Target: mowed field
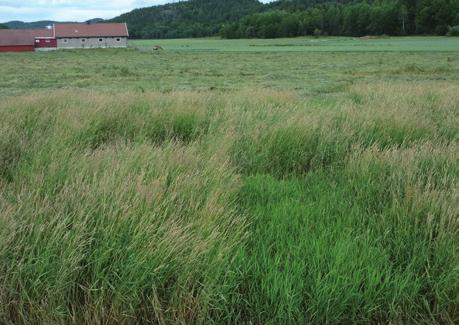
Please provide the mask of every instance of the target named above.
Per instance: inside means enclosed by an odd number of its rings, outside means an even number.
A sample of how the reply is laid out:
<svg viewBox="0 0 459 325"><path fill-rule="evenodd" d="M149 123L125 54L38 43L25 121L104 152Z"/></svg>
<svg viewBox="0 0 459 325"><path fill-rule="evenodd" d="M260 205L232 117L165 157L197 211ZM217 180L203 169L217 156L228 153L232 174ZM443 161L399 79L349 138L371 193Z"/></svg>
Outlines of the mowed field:
<svg viewBox="0 0 459 325"><path fill-rule="evenodd" d="M371 39L335 38L307 38L268 40L223 40L215 39L132 41L129 49L56 51L47 53L0 54L0 324L52 324L175 323L198 324L344 324L392 323L450 324L459 323L458 191L459 77L459 38L416 37ZM151 51L156 44L164 50Z"/></svg>

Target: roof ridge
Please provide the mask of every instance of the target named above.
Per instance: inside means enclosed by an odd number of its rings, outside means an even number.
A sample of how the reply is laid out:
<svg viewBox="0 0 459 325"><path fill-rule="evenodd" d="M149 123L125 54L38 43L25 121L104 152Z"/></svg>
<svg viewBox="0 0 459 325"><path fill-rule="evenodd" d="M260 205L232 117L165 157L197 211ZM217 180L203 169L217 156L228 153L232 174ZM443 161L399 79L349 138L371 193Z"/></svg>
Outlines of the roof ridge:
<svg viewBox="0 0 459 325"><path fill-rule="evenodd" d="M55 37L66 37L70 38L75 37L129 37L129 34L126 23L96 23L92 24L80 23L59 23L55 25Z"/></svg>

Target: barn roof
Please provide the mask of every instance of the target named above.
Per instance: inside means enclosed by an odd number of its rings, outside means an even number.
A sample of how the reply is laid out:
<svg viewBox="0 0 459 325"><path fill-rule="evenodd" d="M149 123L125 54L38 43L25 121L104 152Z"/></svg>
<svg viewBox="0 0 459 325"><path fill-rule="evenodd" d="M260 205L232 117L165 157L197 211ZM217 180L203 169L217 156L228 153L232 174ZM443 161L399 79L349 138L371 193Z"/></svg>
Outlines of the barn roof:
<svg viewBox="0 0 459 325"><path fill-rule="evenodd" d="M97 23L95 24L55 24L55 37L67 37L69 38L74 37L129 37L127 25L123 23Z"/></svg>
<svg viewBox="0 0 459 325"><path fill-rule="evenodd" d="M0 30L0 46L5 46L26 45L33 45L36 37L53 37L53 31L49 29L7 29L3 30Z"/></svg>

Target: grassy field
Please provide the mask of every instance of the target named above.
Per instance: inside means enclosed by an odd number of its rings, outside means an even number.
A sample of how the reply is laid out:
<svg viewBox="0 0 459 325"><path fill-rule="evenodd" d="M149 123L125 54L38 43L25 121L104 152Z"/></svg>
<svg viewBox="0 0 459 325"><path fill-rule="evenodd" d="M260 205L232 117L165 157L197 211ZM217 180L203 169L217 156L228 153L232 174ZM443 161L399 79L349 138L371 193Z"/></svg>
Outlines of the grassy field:
<svg viewBox="0 0 459 325"><path fill-rule="evenodd" d="M453 52L457 52L459 47L459 39L448 37L392 37L370 38L334 37L313 38L309 37L301 37L297 38L263 39L254 39L248 40L244 39L232 40L206 38L196 39L144 40L133 41L131 46L142 49L150 49L153 45L158 45L167 50L186 51L206 51L229 52L366 52Z"/></svg>
<svg viewBox="0 0 459 325"><path fill-rule="evenodd" d="M269 47L260 47L264 52L255 52L260 48L248 46L256 42L267 45L282 42L317 42L317 39L265 40L183 40L184 47L180 50L174 50L182 40L132 41L130 50L61 51L51 53L1 54L0 93L2 97L27 93L31 90L80 89L115 92L122 90L141 91L157 90L163 92L178 90L195 90L230 91L250 88L294 91L307 95L338 94L355 83L392 82L413 82L428 83L440 81L457 83L459 71L459 38L410 38L423 45L424 51L403 52L403 39L394 39L393 45L387 47L398 51L384 52L347 52L341 50L349 50L357 43L369 50L380 41L387 42L392 39L370 40L338 39L343 44L340 52L304 52L288 51L283 47L272 47L273 51L268 51ZM164 45L165 51L152 52L151 47L156 44ZM219 49L210 51L195 51L204 43L206 48ZM240 52L224 50L242 48ZM455 51L443 52L446 47ZM318 40L325 43L328 39Z"/></svg>
<svg viewBox="0 0 459 325"><path fill-rule="evenodd" d="M279 40L167 40L131 42L131 49L66 51L0 55L0 324L84 323L291 324L395 323L448 324L459 323L458 193L459 75L458 38L399 38L368 40L328 38ZM158 43L164 51L149 50Z"/></svg>

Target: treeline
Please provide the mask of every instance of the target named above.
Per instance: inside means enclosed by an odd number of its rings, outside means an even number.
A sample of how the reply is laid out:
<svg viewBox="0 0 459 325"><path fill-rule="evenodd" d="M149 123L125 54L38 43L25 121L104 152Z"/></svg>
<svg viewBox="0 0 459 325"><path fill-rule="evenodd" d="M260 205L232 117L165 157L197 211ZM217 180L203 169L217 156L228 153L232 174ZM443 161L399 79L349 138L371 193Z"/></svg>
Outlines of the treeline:
<svg viewBox="0 0 459 325"><path fill-rule="evenodd" d="M368 1L346 1L322 3L309 6L311 1L294 0L296 1L281 1L271 5L270 10L246 16L237 22L223 26L220 33L223 38L265 38L288 37L311 35L334 35L353 36L376 35L408 35L425 34L436 35L457 34L459 22L459 0L402 0Z"/></svg>
<svg viewBox="0 0 459 325"><path fill-rule="evenodd" d="M138 9L115 18L111 21L128 23L131 38L151 39L156 38L177 38L202 37L220 35L225 38L262 38L291 37L309 35L334 35L353 36L376 35L441 35L458 33L459 17L459 0L281 0L265 4L255 0L189 0L169 4Z"/></svg>
<svg viewBox="0 0 459 325"><path fill-rule="evenodd" d="M0 22L0 29L8 29L8 26L4 24L1 24Z"/></svg>

